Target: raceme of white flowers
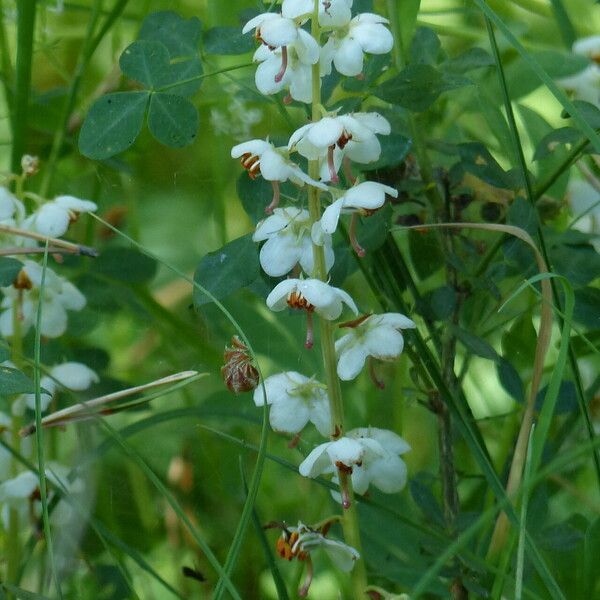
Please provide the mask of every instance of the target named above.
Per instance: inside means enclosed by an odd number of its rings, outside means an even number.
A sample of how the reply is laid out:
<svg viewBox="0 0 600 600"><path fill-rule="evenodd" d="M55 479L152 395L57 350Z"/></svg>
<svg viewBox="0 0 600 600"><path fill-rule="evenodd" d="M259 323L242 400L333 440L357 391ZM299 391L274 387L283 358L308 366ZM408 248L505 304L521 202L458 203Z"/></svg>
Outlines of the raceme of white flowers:
<svg viewBox="0 0 600 600"><path fill-rule="evenodd" d="M36 323L40 300L42 304L40 332L44 338L58 338L67 330L69 312L82 310L86 304L86 298L70 281L47 266L44 275L41 258L37 261L14 254L23 265L12 285L1 288L2 298L0 305L0 334L11 342L16 333L14 325L18 324L18 335L25 336ZM0 186L0 227L12 229L0 231L0 249L10 256L13 248L37 250L44 245L39 236L56 239L67 233L69 227L82 213L93 212L97 208L95 203L68 195L61 195L47 201L35 195L25 193L20 199L6 187ZM5 475L0 486L0 513L6 527L10 508L17 508L21 522L39 517L40 507L38 491L39 476L31 471L22 471L15 476L11 465L12 457L6 453L0 453L0 473ZM82 391L99 381L98 375L86 365L76 362L67 362L50 367L41 380L40 405L42 412L46 411L56 394L61 390ZM13 418L20 419L27 409L35 410L35 395L22 394L13 399L11 410L13 417L0 413L0 432L11 430ZM50 463L46 473L51 486L58 486L71 492L77 491L80 481L69 483L67 478L68 468ZM37 158L25 156L22 162L23 172L19 177L24 178L37 172ZM66 502L60 502L52 517L55 524L71 511ZM16 366L7 360L1 365L12 370ZM25 439L20 451L30 454ZM49 239L50 248L54 243Z"/></svg>
<svg viewBox="0 0 600 600"><path fill-rule="evenodd" d="M344 215L350 215L349 242L359 258L366 254L356 239L356 221L359 216L367 218L382 208L388 198L398 198L397 189L372 181L358 181L352 174L352 163L369 164L379 160L382 149L379 136L391 134L390 122L376 110L344 114L339 111L329 112L319 103L320 118L301 125L289 138L287 145L278 147L268 139L253 139L236 145L231 152L252 179L261 176L273 186L273 198L265 210L267 216L257 225L252 239L260 245L259 262L266 275L282 279L268 294L265 305L274 312L292 310L305 313L307 322L306 349L313 346L313 314L335 323L346 311L354 314L354 320L338 323L340 334L335 346L338 378L345 381L357 378L368 360L374 380L372 360L394 361L404 349L403 330L417 327L411 319L399 313L362 314L350 294L324 280L334 266L333 238ZM279 12L267 12L254 17L244 26L243 33L253 32L260 45L253 56L258 65L254 78L261 94L288 93L282 101L314 102L312 77L325 77L335 69L341 76L361 76L367 55L388 53L394 43L385 18L371 13L352 15L352 0L319 0L318 21L322 30L318 41L309 32L308 21L314 16L315 0L284 0ZM406 485L407 469L401 456L411 448L397 433L373 427L353 429L341 435L332 419L328 388L310 375L289 371L268 376L254 391L255 406L268 405L270 426L276 431L297 438L309 423L330 440L314 448L299 466L300 475L311 478L328 474L341 490L333 495L346 508L350 507L348 480L357 494L365 494L371 485L386 493L396 493ZM286 526L277 547L281 557L310 560L309 550L322 546L342 570L350 570L359 556L354 548L326 538L321 531L299 523L298 528ZM323 203L319 217L309 211L303 196L294 204L283 206L280 184L288 181L306 190L317 190ZM310 177L301 167L308 159L314 166ZM321 247L325 261L316 258L315 248ZM343 189L342 181L351 187Z"/></svg>

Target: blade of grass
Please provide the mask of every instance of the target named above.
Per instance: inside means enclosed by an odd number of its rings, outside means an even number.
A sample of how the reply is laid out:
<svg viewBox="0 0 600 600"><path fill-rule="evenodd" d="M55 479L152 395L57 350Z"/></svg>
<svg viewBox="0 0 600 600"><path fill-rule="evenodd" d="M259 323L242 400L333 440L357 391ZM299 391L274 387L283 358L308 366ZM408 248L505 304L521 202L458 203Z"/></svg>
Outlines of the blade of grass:
<svg viewBox="0 0 600 600"><path fill-rule="evenodd" d="M579 126L597 152L600 152L600 137L580 113L561 88L553 80L534 57L529 53L517 39L504 22L483 0L472 0L479 8L496 26L502 33L511 46L515 49L535 74L546 86L549 90L568 113Z"/></svg>
<svg viewBox="0 0 600 600"><path fill-rule="evenodd" d="M534 470L532 463L532 439L535 434L536 428L535 423L531 429L530 440L528 445L527 458L524 470L523 484L524 490L522 495L520 516L519 533L516 562L515 587L515 600L521 600L523 593L523 586L525 555L525 540L526 526L528 503L531 492L530 484L531 474Z"/></svg>
<svg viewBox="0 0 600 600"><path fill-rule="evenodd" d="M231 573L235 567L244 536L251 519L252 508L257 496L263 471L269 430L268 417L268 404L265 400L262 413L263 417L260 440L260 450L257 456L256 462L249 488L249 492L243 508L241 517L228 554L224 571L220 574L228 582ZM230 312L206 289L179 269L168 263L116 228L93 213L90 213L94 218L148 256L161 263L167 268L190 283L194 287L207 296L230 322L246 346L258 370L263 393L267 399L267 393L264 383L264 377L259 363L256 358L256 354L250 342L239 324ZM215 590L215 600L219 597L216 590L224 590L222 579L220 579Z"/></svg>
<svg viewBox="0 0 600 600"><path fill-rule="evenodd" d="M563 3L562 0L550 0L554 15L556 21L565 45L570 50L577 36L574 27Z"/></svg>
<svg viewBox="0 0 600 600"><path fill-rule="evenodd" d="M255 507L252 513L252 518L256 533L260 542L275 585L279 600L289 600L289 598L285 584L275 560L263 528L261 524L261 520ZM242 463L240 459L240 471L246 495L248 491L248 486Z"/></svg>
<svg viewBox="0 0 600 600"><path fill-rule="evenodd" d="M97 421L109 436L114 439L123 452L132 459L165 499L177 515L215 570L223 580L225 586L234 599L242 600L228 575L224 570L217 558L172 494L166 487L146 462L136 449L126 442L119 432L110 425L103 419L98 417Z"/></svg>
<svg viewBox="0 0 600 600"><path fill-rule="evenodd" d="M41 424L42 419L41 396L40 350L41 346L41 327L44 295L46 280L48 253L48 242L46 242L42 265L42 272L39 290L39 298L37 309L34 348L34 377L35 399L36 442L40 498L42 509L42 517L44 534L50 565L50 570L58 598L62 599L62 592L56 566L52 536L48 510L47 484L45 467L44 440Z"/></svg>
<svg viewBox="0 0 600 600"><path fill-rule="evenodd" d="M20 0L17 4L17 44L16 67L16 85L13 109L11 169L13 173L17 174L21 172L21 158L26 152L27 144L26 140L30 97L33 49L37 1L33 0Z"/></svg>

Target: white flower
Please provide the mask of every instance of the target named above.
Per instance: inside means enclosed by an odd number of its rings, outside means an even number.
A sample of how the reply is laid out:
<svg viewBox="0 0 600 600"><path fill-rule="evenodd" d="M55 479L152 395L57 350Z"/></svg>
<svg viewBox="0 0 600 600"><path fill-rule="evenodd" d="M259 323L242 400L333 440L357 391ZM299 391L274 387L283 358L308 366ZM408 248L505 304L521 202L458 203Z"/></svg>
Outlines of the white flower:
<svg viewBox="0 0 600 600"><path fill-rule="evenodd" d="M5 222L12 219L16 212L24 213L24 209L22 204L7 188L0 186L0 222Z"/></svg>
<svg viewBox="0 0 600 600"><path fill-rule="evenodd" d="M310 160L320 159L322 163L320 176L323 181L338 181L337 171L344 156L356 162L364 164L377 161L381 153L381 145L375 134L387 135L392 131L389 123L381 114L374 112L324 117L315 123L310 123L295 131L289 139L288 148L291 151L295 150Z"/></svg>
<svg viewBox="0 0 600 600"><path fill-rule="evenodd" d="M351 20L351 11L353 0L321 0L319 3L319 24L323 27L345 27Z"/></svg>
<svg viewBox="0 0 600 600"><path fill-rule="evenodd" d="M394 493L399 491L406 485L407 471L404 461L398 457L411 449L405 440L392 431L369 427L352 430L340 439L322 444L314 449L299 466L300 475L313 478L323 474L337 473L338 468L351 473L353 490L359 494L364 494L371 483L385 493Z"/></svg>
<svg viewBox="0 0 600 600"><path fill-rule="evenodd" d="M337 72L347 76L356 76L363 72L364 53L375 54L386 54L393 48L393 36L383 24L389 21L381 16L370 13L363 13L353 18L349 23L348 30L341 35L333 34L323 48L321 55L322 65L327 75L331 72L331 62L335 65Z"/></svg>
<svg viewBox="0 0 600 600"><path fill-rule="evenodd" d="M89 212L94 212L97 208L96 204L87 200L82 200L72 196L65 195L56 197L53 201L48 202L43 205L33 214L25 220L24 227L35 231L43 235L50 237L59 237L65 234L70 223L76 220L79 214Z"/></svg>
<svg viewBox="0 0 600 600"><path fill-rule="evenodd" d="M46 410L57 390L57 385L73 391L83 391L89 388L93 383L97 383L99 379L98 375L91 369L82 363L74 362L67 362L56 366L51 369L49 375L45 375L40 379L41 393L41 408L42 412ZM35 411L35 394L24 394L13 403L13 414L22 414L26 405L30 409Z"/></svg>
<svg viewBox="0 0 600 600"><path fill-rule="evenodd" d="M295 19L309 16L314 11L314 0L283 0L282 7L282 16L291 19Z"/></svg>
<svg viewBox="0 0 600 600"><path fill-rule="evenodd" d="M270 406L270 424L275 431L293 434L300 432L309 421L313 423L321 434L325 436L329 435L330 421L330 413L328 396L324 385L293 370L268 377L264 382L267 394L267 402ZM265 401L262 386L258 385L254 392L254 401L257 406L263 406Z"/></svg>
<svg viewBox="0 0 600 600"><path fill-rule="evenodd" d="M298 262L307 275L313 275L314 263L312 242L310 233L311 227L309 211L293 207L286 208L276 208L273 215L265 219L259 223L253 236L253 240L257 242L267 240L260 250L260 262L263 269L267 274L273 277L279 277L288 273ZM322 241L325 247L326 267L328 271L334 265L334 255L331 245L331 236L325 235Z"/></svg>
<svg viewBox="0 0 600 600"><path fill-rule="evenodd" d="M294 183L301 186L306 183L324 190L328 189L325 185L312 179L302 171L298 165L289 159L286 148L277 148L271 143L265 140L255 139L234 146L231 151L232 158L241 158L242 165L253 179L259 171L265 180L284 182L290 180Z"/></svg>
<svg viewBox="0 0 600 600"><path fill-rule="evenodd" d="M42 276L42 267L37 263L27 260L24 264L20 275L21 281L19 290L13 286L1 288L4 296L0 305L0 309L4 309L0 316L0 333L5 337L13 336L13 311L15 300L21 302L20 310L22 332L24 335L35 322L38 302L40 296L39 292ZM79 311L85 306L86 300L79 290L67 280L47 268L43 300L43 306L41 324L41 335L52 338L59 337L65 332L67 325L67 310Z"/></svg>
<svg viewBox="0 0 600 600"><path fill-rule="evenodd" d="M356 315L358 310L352 298L343 290L332 286L317 279L288 279L279 283L268 296L266 302L268 307L275 311L281 311L288 306L292 308L304 309L310 312L314 311L322 317L328 320L334 320L339 317L345 303Z"/></svg>
<svg viewBox="0 0 600 600"><path fill-rule="evenodd" d="M404 346L404 341L401 330L416 327L415 323L404 315L397 313L385 313L385 314L369 316L351 328L349 333L336 341L335 346L338 357L337 373L340 378L345 381L354 379L361 371L368 356L372 356L380 360L393 360L401 354Z"/></svg>
<svg viewBox="0 0 600 600"><path fill-rule="evenodd" d="M282 543L278 543L278 550L280 555L284 558L290 558L296 556L302 552L309 554L316 549L323 548L330 558L336 567L345 572L351 571L356 560L360 559L360 554L352 547L340 541L327 538L320 530L311 528L299 521L298 527L286 526L282 534L281 538Z"/></svg>
<svg viewBox="0 0 600 600"><path fill-rule="evenodd" d="M364 215L368 215L382 207L385 202L385 194L398 198L398 192L393 188L376 182L366 181L351 188L341 197L325 209L320 221L320 226L325 233L332 234L337 228L339 219L341 212L358 212Z"/></svg>
<svg viewBox="0 0 600 600"><path fill-rule="evenodd" d="M575 98L589 102L596 106L600 106L600 68L597 63L600 61L600 35L596 35L576 40L572 48L573 53L584 56L590 59L593 62L580 72L558 80L560 85L574 94Z"/></svg>
<svg viewBox="0 0 600 600"><path fill-rule="evenodd" d="M265 95L272 95L285 89L289 90L291 99L301 102L310 103L312 99L312 74L311 65L317 62L319 58L319 47L312 48L307 52L305 48L296 44L291 44L287 47L271 49L263 45L256 50L253 60L260 63L255 74L255 83L259 91ZM289 98L285 98L283 102L288 103Z"/></svg>

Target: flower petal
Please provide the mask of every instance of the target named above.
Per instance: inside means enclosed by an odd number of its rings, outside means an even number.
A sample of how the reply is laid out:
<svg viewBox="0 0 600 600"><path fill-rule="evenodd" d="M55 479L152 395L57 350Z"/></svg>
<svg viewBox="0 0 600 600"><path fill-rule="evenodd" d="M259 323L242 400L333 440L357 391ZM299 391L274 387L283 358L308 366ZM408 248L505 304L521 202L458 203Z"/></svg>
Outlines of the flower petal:
<svg viewBox="0 0 600 600"><path fill-rule="evenodd" d="M299 466L299 472L302 476L314 478L325 472L331 472L331 459L327 453L327 449L333 442L326 442L314 448Z"/></svg>
<svg viewBox="0 0 600 600"><path fill-rule="evenodd" d="M265 272L272 277L280 277L290 272L299 261L302 255L302 248L296 236L284 233L273 237L266 242L261 248L259 256L261 266Z"/></svg>
<svg viewBox="0 0 600 600"><path fill-rule="evenodd" d="M273 290L269 294L266 299L266 304L271 310L280 311L287 307L287 296L296 289L300 280L296 279L288 279L277 284Z"/></svg>
<svg viewBox="0 0 600 600"><path fill-rule="evenodd" d="M300 432L308 422L310 412L308 407L301 397L287 396L287 398L271 403L269 420L272 428L278 432L294 434Z"/></svg>
<svg viewBox="0 0 600 600"><path fill-rule="evenodd" d="M320 222L321 228L325 233L330 234L334 233L336 231L342 209L344 205L344 198L340 198L327 207L323 213Z"/></svg>
<svg viewBox="0 0 600 600"><path fill-rule="evenodd" d="M369 466L369 471L371 482L382 491L385 493L396 493L405 487L407 479L407 469L406 465L402 459L395 455L390 454L386 457L375 461Z"/></svg>
<svg viewBox="0 0 600 600"><path fill-rule="evenodd" d="M337 71L343 75L350 76L355 76L360 74L363 69L364 54L361 44L357 41L350 37L345 37L340 43L334 55L333 61Z"/></svg>
<svg viewBox="0 0 600 600"><path fill-rule="evenodd" d="M231 149L231 158L238 158L247 153L254 155L260 156L269 149L272 148L272 144L262 139L254 139L238 144Z"/></svg>
<svg viewBox="0 0 600 600"><path fill-rule="evenodd" d="M344 381L348 381L354 379L361 371L365 363L367 357L367 353L361 344L355 344L357 345L350 346L341 351L337 366L337 373L340 379Z"/></svg>
<svg viewBox="0 0 600 600"><path fill-rule="evenodd" d="M98 375L91 369L82 363L74 362L67 362L51 368L51 375L63 386L71 390L78 391L82 391L88 389L92 383L97 383L99 379Z"/></svg>

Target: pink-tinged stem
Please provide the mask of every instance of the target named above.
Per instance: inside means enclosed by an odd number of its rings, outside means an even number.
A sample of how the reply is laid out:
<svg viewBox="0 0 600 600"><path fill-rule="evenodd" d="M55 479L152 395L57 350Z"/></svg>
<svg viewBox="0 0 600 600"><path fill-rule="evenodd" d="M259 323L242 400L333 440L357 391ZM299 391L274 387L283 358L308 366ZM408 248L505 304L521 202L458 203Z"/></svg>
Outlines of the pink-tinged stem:
<svg viewBox="0 0 600 600"><path fill-rule="evenodd" d="M287 66L288 60L287 47L283 45L281 54L282 58L282 62L281 67L278 73L276 74L274 79L276 83L280 83L284 76Z"/></svg>
<svg viewBox="0 0 600 600"><path fill-rule="evenodd" d="M296 448L301 438L301 437L300 433L296 433L293 437L288 444L288 449L292 449Z"/></svg>
<svg viewBox="0 0 600 600"><path fill-rule="evenodd" d="M292 94L287 94L283 99L282 101L284 105L288 105L292 103L293 99L291 95Z"/></svg>
<svg viewBox="0 0 600 600"><path fill-rule="evenodd" d="M351 164L350 159L346 156L345 155L342 162L345 177L346 177L347 181L351 183L353 186L356 182L356 177L353 176L351 168Z"/></svg>
<svg viewBox="0 0 600 600"><path fill-rule="evenodd" d="M378 389L385 389L385 384L382 380L378 378L375 369L375 362L372 356L368 357L369 368L369 374L372 381Z"/></svg>
<svg viewBox="0 0 600 600"><path fill-rule="evenodd" d="M271 181L272 186L273 190L273 197L271 202L265 209L265 213L272 214L273 210L278 206L280 199L280 190L279 181Z"/></svg>
<svg viewBox="0 0 600 600"><path fill-rule="evenodd" d="M328 147L327 159L330 176L332 183L339 183L339 178L337 174L335 169L334 158L334 154L335 144Z"/></svg>
<svg viewBox="0 0 600 600"><path fill-rule="evenodd" d="M312 582L314 573L312 561L310 555L305 559L306 565L306 573L303 585L298 591L298 596L303 598L307 596L310 586Z"/></svg>
<svg viewBox="0 0 600 600"><path fill-rule="evenodd" d="M349 231L349 237L351 244L357 255L361 258L365 256L366 252L358 243L356 237L356 226L358 218L358 213L353 213L352 216Z"/></svg>
<svg viewBox="0 0 600 600"><path fill-rule="evenodd" d="M313 316L312 311L308 310L307 313L307 328L305 344L305 348L312 349L314 341L313 324Z"/></svg>

